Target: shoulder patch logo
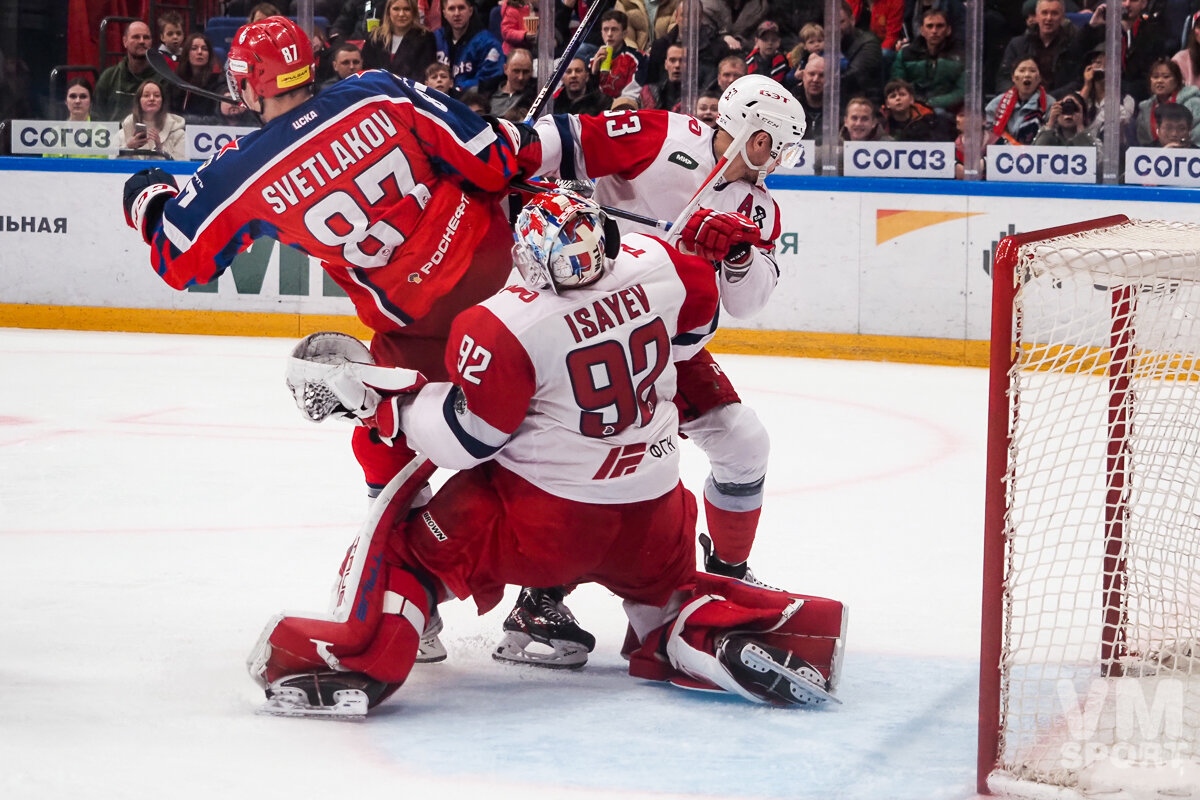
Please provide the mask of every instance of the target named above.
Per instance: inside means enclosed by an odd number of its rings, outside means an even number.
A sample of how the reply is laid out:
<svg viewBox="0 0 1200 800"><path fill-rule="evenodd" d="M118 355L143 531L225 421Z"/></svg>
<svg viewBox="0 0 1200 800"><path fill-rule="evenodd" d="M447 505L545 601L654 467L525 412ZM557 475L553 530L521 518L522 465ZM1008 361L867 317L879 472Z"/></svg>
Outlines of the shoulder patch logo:
<svg viewBox="0 0 1200 800"><path fill-rule="evenodd" d="M687 169L692 170L696 169L699 165L697 161L687 154L681 151L675 151L668 157L668 161L672 163L677 164Z"/></svg>

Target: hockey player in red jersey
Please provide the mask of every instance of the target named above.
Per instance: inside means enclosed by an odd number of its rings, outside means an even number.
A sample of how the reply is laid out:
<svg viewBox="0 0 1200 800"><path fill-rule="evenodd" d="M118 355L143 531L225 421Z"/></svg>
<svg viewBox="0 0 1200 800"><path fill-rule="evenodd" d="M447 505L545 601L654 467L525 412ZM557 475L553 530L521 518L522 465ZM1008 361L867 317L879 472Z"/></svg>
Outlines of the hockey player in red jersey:
<svg viewBox="0 0 1200 800"><path fill-rule="evenodd" d="M773 253L780 226L778 207L762 183L781 161L788 165L796 156L806 125L803 109L777 82L756 74L733 82L720 98L718 124L715 130L686 115L658 110L606 112L596 117L561 115L541 118L537 123L542 159L538 174L573 180L596 180L595 197L601 203L655 218L674 218L686 208L724 154L729 159L722 175L697 198L699 210L688 218L678 241L682 249L702 255L717 265L723 310L739 318L751 317L766 305L779 276ZM712 468L703 490L708 536L702 536L708 572L753 581L747 563L761 511L769 447L768 433L705 347L718 325L718 317L673 338L679 389L675 399L682 417L681 431L704 451ZM562 588L524 590L504 624L505 637L493 655L498 659L556 667L582 667L595 641L580 627L564 604ZM652 232L637 223L621 221L622 231Z"/></svg>
<svg viewBox="0 0 1200 800"><path fill-rule="evenodd" d="M311 397L329 398L316 417L335 411L363 419L388 440L404 434L417 450L439 466L461 469L425 505L412 506L415 491L430 471L423 458L413 462L386 487L345 564L332 615L326 618L278 617L269 622L249 661L250 673L266 689L269 713L359 717L404 682L414 662L420 634L438 601L473 597L481 614L498 604L506 583L553 585L595 581L622 597L639 642L630 667L631 674L703 689L730 691L757 702L804 706L829 701L836 683L846 612L837 601L789 594L694 571L696 502L678 480L678 413L669 402L676 384L669 339L705 323L717 310L716 278L709 262L681 254L658 239L633 233L620 242L616 228L593 202L562 191L539 195L521 212L513 251L526 285L511 286L456 317L444 360L452 381L426 383L414 372L369 366L369 354L350 338L318 333L301 344L289 373L297 399L312 417Z"/></svg>
<svg viewBox="0 0 1200 800"><path fill-rule="evenodd" d="M232 95L261 116L265 125L219 151L180 191L169 174L153 168L130 177L125 189L126 218L151 247L151 264L164 281L178 289L215 280L256 237L269 236L320 259L328 275L350 296L360 320L374 332L371 351L377 363L414 368L434 379L446 377L441 359L451 320L460 311L500 290L511 270L511 232L502 203L512 180L522 175L517 153L534 137L530 128L499 120L487 121L445 95L377 70L353 75L314 97L315 64L310 39L290 19L273 17L240 28L225 65ZM385 448L359 427L351 441L373 495L413 456L402 442ZM445 655L431 639L432 661Z"/></svg>

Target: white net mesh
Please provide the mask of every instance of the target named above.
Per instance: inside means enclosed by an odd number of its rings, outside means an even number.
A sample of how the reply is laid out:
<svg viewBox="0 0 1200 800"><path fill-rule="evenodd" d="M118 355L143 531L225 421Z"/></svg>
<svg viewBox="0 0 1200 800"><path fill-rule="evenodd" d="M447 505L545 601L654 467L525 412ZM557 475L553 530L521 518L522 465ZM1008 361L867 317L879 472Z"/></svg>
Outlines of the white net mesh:
<svg viewBox="0 0 1200 800"><path fill-rule="evenodd" d="M1014 328L1018 359L1009 374L1010 445L1007 471L1006 566L1001 684L1000 771L1033 787L1028 796L1200 797L1200 508L1200 227L1158 222L1131 223L1023 246L1015 274ZM1048 786L1070 787L1068 794L1045 794Z"/></svg>

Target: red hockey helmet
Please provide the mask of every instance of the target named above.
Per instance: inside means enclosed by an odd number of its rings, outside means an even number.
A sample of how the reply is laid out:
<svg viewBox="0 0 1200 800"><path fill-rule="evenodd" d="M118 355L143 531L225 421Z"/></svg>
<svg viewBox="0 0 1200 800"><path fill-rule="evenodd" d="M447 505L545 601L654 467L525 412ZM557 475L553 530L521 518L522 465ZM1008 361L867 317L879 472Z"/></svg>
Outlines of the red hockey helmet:
<svg viewBox="0 0 1200 800"><path fill-rule="evenodd" d="M315 57L310 39L297 24L282 16L273 16L241 27L232 42L226 62L225 71L232 97L242 102L242 82L246 81L259 97L272 97L312 83L315 79Z"/></svg>

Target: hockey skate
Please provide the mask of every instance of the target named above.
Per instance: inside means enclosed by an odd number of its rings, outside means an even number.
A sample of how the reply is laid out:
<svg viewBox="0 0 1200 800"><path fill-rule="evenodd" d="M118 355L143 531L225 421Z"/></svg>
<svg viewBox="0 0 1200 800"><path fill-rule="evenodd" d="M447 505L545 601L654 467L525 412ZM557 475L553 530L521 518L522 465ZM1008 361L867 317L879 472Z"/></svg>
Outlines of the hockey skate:
<svg viewBox="0 0 1200 800"><path fill-rule="evenodd" d="M548 589L522 588L516 604L502 625L506 635L492 655L495 660L551 668L576 669L586 665L588 654L595 646L595 637L581 628L563 601L566 592L560 587Z"/></svg>
<svg viewBox="0 0 1200 800"><path fill-rule="evenodd" d="M416 663L436 663L446 660L447 652L440 639L439 635L444 626L442 619L435 609L430 620L423 633L419 643Z"/></svg>
<svg viewBox="0 0 1200 800"><path fill-rule="evenodd" d="M748 565L748 561L744 561L738 564L731 564L722 560L716 556L711 538L707 534L701 533L698 538L704 555L704 570L709 573L739 580L749 584L772 590L779 591L777 587L771 586L758 580Z"/></svg>
<svg viewBox="0 0 1200 800"><path fill-rule="evenodd" d="M322 671L287 675L273 682L266 688L267 703L259 709L258 713L271 715L357 721L365 719L369 708L384 700L397 687L373 679L365 674L350 672Z"/></svg>
<svg viewBox="0 0 1200 800"><path fill-rule="evenodd" d="M770 645L746 633L734 633L722 638L717 647L718 661L739 686L768 703L780 706L815 706L830 702L841 703L829 690L827 683L817 668L783 648Z"/></svg>

